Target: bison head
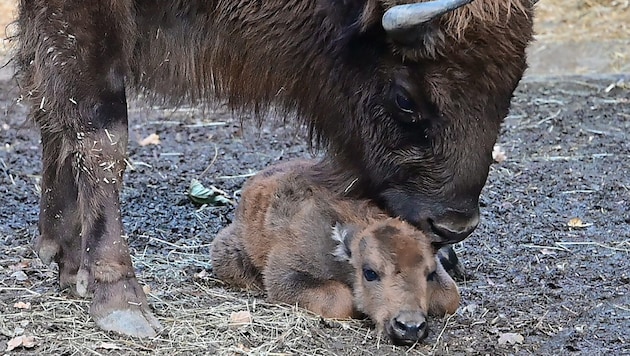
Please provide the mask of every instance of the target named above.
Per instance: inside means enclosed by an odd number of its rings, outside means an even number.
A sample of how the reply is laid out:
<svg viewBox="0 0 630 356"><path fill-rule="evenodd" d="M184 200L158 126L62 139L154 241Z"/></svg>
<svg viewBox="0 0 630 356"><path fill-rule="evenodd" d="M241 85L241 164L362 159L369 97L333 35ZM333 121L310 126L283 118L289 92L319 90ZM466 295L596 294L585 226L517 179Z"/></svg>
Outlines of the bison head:
<svg viewBox="0 0 630 356"><path fill-rule="evenodd" d="M468 236L479 223L479 196L488 175L493 145L496 141L502 121L508 112L512 95L526 67L525 49L532 36L532 2L528 0L441 0L399 5L392 0L369 0L355 12L356 18L335 44L339 69L333 71L337 99L324 109L328 114L341 111L338 120L328 119L314 122L315 129L332 149L322 164L337 171L334 181L346 193L372 197L393 215L399 216L432 235L436 244L457 242Z"/></svg>

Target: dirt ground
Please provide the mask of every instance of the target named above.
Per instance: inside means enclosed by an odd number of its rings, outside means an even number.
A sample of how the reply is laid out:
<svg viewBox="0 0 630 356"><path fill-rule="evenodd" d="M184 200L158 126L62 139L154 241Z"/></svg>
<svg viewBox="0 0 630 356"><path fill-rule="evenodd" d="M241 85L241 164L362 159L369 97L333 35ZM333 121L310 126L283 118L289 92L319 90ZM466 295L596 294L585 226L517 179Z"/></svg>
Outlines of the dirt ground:
<svg viewBox="0 0 630 356"><path fill-rule="evenodd" d="M184 195L193 177L223 190L238 200L238 192L247 176L277 161L311 156L299 129L268 121L260 130L253 125L240 126L239 121L220 108L216 110L154 108L140 101L130 104L130 163L122 194L124 219L138 276L149 293L149 301L167 331L153 340L138 340L98 331L87 313L88 302L58 291L55 267L43 266L30 245L37 234L40 158L37 131L25 122L26 108L16 100L18 96L9 68L0 69L0 352L6 350L9 341L21 336L34 344L12 350L9 354L67 355L78 354L136 354L307 355L582 354L587 355L630 354L630 78L620 66L592 67L586 72L568 64L563 70L588 76L561 76L545 67L546 60L539 60L518 89L499 141L507 160L493 165L481 198L482 224L471 237L455 246L469 276L459 284L463 300L456 315L431 319L431 333L426 341L410 348L393 346L366 321L327 321L290 306L268 304L260 294L229 289L213 278L209 247L213 237L233 217L233 207L194 206ZM228 325L232 312L250 311L254 323L236 329ZM553 37L547 30L578 15L549 11L560 18L538 31L544 40ZM154 133L160 136L159 145L140 146L138 141ZM628 1L612 1L618 11L628 11ZM565 40L541 42L535 48L551 48ZM602 1L577 1L584 6L601 7ZM612 52L604 52L600 57L617 58Z"/></svg>

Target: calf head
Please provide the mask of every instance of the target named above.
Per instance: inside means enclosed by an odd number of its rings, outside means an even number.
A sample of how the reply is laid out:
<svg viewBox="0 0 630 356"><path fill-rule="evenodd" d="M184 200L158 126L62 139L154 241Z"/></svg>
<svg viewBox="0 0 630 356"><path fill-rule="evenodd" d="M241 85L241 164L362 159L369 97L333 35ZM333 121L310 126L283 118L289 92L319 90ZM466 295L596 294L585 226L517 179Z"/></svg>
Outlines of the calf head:
<svg viewBox="0 0 630 356"><path fill-rule="evenodd" d="M380 330L385 331L395 344L412 344L425 338L428 332L427 315L442 315L455 312L459 304L460 297L454 281L444 270L436 258L436 252L426 235L399 219L392 218L376 222L361 231L355 231L351 225L335 226L332 237L340 243L334 253L339 260L348 261L355 269L353 290L356 308L369 316Z"/></svg>

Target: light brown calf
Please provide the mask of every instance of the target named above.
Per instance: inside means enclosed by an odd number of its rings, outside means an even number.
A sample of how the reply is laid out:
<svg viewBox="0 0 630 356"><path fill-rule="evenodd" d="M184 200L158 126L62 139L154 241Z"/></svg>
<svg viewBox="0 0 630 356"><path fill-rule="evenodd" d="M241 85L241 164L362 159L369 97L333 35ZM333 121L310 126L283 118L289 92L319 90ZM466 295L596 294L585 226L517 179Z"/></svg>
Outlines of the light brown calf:
<svg viewBox="0 0 630 356"><path fill-rule="evenodd" d="M325 317L336 318L356 317L364 313L374 321L378 328L385 331L395 343L412 343L422 339L427 335L426 313L439 316L456 311L459 304L459 294L455 283L439 263L430 239L417 229L397 218L391 218L368 201L343 199L314 183L310 177L312 162L300 161L272 167L252 178L245 186L234 222L218 234L213 243L212 253L214 273L217 277L240 287L258 287L266 289L270 300L299 305Z"/></svg>

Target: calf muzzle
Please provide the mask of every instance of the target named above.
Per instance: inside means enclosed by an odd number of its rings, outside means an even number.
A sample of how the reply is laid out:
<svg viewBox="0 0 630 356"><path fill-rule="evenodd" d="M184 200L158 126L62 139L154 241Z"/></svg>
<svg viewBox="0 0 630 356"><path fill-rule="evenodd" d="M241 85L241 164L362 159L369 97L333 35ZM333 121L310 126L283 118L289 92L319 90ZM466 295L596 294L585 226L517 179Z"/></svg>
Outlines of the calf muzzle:
<svg viewBox="0 0 630 356"><path fill-rule="evenodd" d="M406 311L399 314L391 320L387 332L394 343L399 344L411 344L423 340L428 334L428 329L426 317L423 313Z"/></svg>

